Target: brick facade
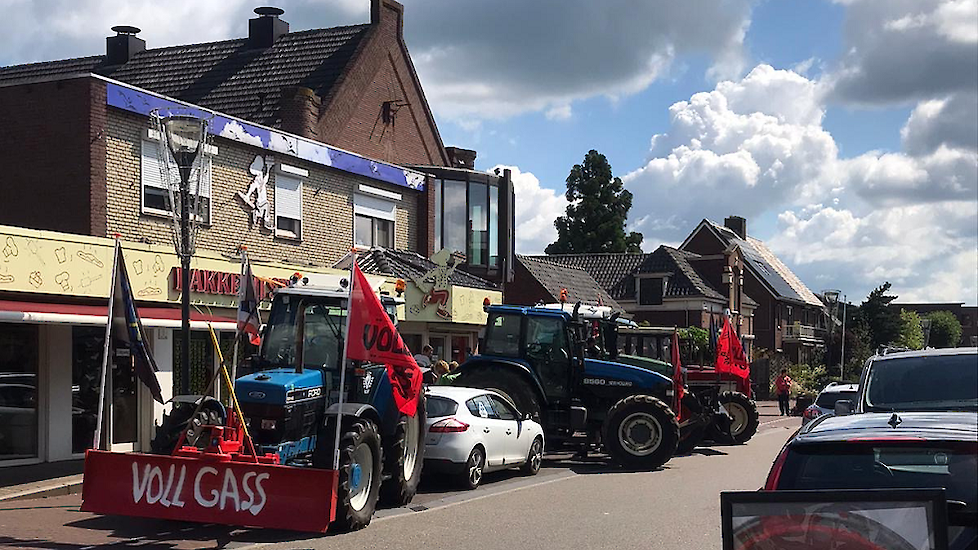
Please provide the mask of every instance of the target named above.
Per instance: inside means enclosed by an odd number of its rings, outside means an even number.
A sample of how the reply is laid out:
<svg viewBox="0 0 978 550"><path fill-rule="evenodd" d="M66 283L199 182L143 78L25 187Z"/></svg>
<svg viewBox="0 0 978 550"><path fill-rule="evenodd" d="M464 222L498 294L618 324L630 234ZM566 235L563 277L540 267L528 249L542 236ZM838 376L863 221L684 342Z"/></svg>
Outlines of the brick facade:
<svg viewBox="0 0 978 550"><path fill-rule="evenodd" d="M201 227L197 240L198 248L232 255L239 246L246 245L252 258L301 265L331 266L346 253L353 242L353 212L352 197L360 184L401 194L402 200L397 202L395 229L395 247L414 250L418 245L418 192L314 164L220 138L213 141L219 153L212 160L211 225ZM171 243L171 222L168 217L142 213L140 209L141 178L140 169L141 145L149 124L145 117L110 108L106 133L107 153L106 157L108 206L104 232L119 233L124 240ZM248 170L255 157L261 155L274 156L276 164L283 163L307 170L310 176L303 178L302 241L274 236L274 232L251 224L251 212L235 194L247 189L252 177ZM270 209L274 217L275 199L274 179L275 169L268 185Z"/></svg>

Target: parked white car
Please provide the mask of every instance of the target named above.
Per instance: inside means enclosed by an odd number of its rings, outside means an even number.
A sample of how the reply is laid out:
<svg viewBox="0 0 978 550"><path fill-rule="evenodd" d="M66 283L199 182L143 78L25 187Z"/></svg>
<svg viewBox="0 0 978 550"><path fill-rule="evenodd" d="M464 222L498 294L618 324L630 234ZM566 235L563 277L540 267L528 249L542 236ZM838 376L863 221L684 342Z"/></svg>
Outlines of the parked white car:
<svg viewBox="0 0 978 550"><path fill-rule="evenodd" d="M510 402L496 393L488 390L448 386L433 386L428 389L426 406L427 414L424 465L426 471L439 470L455 476L464 487L474 489L481 483L484 473L518 467L527 475L534 475L540 470L544 446L543 430L539 424L518 411Z"/></svg>
<svg viewBox="0 0 978 550"><path fill-rule="evenodd" d="M835 403L840 400L848 400L853 401L858 398L859 388L858 384L840 384L833 381L820 393L813 404L806 408L802 416L802 426L806 425L813 420L825 414L830 414L834 413Z"/></svg>

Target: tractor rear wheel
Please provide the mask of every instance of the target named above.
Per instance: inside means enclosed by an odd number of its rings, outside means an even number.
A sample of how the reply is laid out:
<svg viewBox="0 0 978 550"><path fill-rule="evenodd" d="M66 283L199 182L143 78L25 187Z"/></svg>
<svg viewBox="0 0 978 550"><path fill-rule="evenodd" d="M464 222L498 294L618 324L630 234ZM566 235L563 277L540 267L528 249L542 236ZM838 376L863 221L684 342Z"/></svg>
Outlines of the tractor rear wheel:
<svg viewBox="0 0 978 550"><path fill-rule="evenodd" d="M493 369L479 368L467 372L463 371L455 382L455 385L469 387L492 390L502 395L514 404L520 414L530 414L531 418L539 422L541 409L536 393L520 375L506 368Z"/></svg>
<svg viewBox="0 0 978 550"><path fill-rule="evenodd" d="M719 394L719 401L731 418L730 435L735 444L742 444L750 440L757 431L759 424L759 414L755 402L741 392L727 391ZM723 436L715 436L721 438Z"/></svg>
<svg viewBox="0 0 978 550"><path fill-rule="evenodd" d="M402 413L389 445L385 446L385 470L391 477L382 484L380 498L383 504L397 507L409 504L417 492L421 477L424 451L424 433L426 421L425 398L418 399L417 413L412 417Z"/></svg>
<svg viewBox="0 0 978 550"><path fill-rule="evenodd" d="M382 480L382 446L376 426L370 420L359 418L348 423L344 422L339 448L340 453L339 472L336 503L336 516L333 526L340 531L345 532L361 529L369 524L376 508ZM317 451L314 455L314 467L328 469L332 467L332 444L336 435L324 433L328 428L324 427L317 438Z"/></svg>
<svg viewBox="0 0 978 550"><path fill-rule="evenodd" d="M679 426L674 414L666 404L657 398L647 395L632 395L621 400L610 409L603 430L603 443L614 461L628 469L651 471L665 464L675 453L679 438Z"/></svg>

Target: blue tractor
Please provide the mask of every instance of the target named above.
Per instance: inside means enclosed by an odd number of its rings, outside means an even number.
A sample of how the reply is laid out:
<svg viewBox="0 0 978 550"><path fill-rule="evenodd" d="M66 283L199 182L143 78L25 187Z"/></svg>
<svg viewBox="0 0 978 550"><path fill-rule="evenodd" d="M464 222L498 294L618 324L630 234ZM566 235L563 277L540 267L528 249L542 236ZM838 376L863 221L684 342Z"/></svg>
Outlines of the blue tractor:
<svg viewBox="0 0 978 550"><path fill-rule="evenodd" d="M593 344L590 324L583 321L576 306L536 307L493 305L486 308L488 316L481 352L460 366L456 385L493 389L507 396L521 412L538 418L544 428L549 450L562 448L582 450L599 446L609 453L615 462L628 469L651 470L660 467L672 457L680 440L679 424L669 405L673 395L673 384L671 378L647 369L603 359L599 350L589 349Z"/></svg>
<svg viewBox="0 0 978 550"><path fill-rule="evenodd" d="M333 469L340 382L348 292L298 283L276 291L259 353L250 359L244 370L251 372L235 380L235 390L247 425L259 453L276 453L284 465ZM425 414L423 398L414 417L402 414L395 405L385 365L358 364L347 367L339 449L340 458L335 527L344 531L360 529L368 524L379 501L396 507L410 503L417 491L423 462ZM214 398L190 399L176 405L159 430L153 450L168 454L181 432L191 424L185 440L193 446L206 426L224 423L224 407ZM381 295L386 310L395 319L396 299Z"/></svg>

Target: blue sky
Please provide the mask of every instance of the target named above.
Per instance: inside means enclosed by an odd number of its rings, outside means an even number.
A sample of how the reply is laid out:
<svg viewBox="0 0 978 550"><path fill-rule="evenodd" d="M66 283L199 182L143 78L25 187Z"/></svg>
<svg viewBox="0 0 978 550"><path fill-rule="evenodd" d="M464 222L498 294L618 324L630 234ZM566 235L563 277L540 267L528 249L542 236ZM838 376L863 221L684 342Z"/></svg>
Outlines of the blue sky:
<svg viewBox="0 0 978 550"><path fill-rule="evenodd" d="M978 3L973 0L612 0L405 0L404 36L445 143L478 150L477 168L512 167L518 195L517 250L538 253L557 236L552 221L564 211L564 181L570 168L592 148L604 153L635 198L628 225L645 235L644 249L681 242L701 218L748 217L750 234L765 241L814 291L835 287L858 299L888 279L901 300L978 302ZM11 30L0 36L0 65L100 54L112 24L141 26L150 47L244 37L253 5L243 0L216 2L129 0L39 0L29 3L0 0ZM281 0L293 31L368 21L368 0Z"/></svg>

